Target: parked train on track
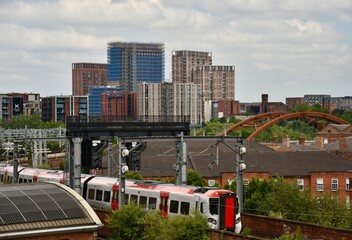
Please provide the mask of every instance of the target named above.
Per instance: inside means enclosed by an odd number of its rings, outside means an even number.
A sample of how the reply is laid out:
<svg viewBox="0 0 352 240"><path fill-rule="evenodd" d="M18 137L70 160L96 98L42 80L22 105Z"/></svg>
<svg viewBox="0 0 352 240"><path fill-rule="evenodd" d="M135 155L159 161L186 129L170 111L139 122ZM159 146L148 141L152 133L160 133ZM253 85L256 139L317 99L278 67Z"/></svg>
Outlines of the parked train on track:
<svg viewBox="0 0 352 240"><path fill-rule="evenodd" d="M125 187L125 202L134 201L145 208L151 210L158 209L166 216L171 216L179 214L188 215L195 209L199 210L208 220L209 227L216 229L223 229L233 231L239 233L242 227L240 218L238 198L233 191L223 189L203 187L187 186L179 186L152 181L148 181L126 180ZM113 210L118 208L118 203L119 183L118 178L114 178L83 174L81 175L81 193L83 198L95 209ZM17 178L19 184L23 183L49 181L64 183L64 172L55 170L38 169L19 166ZM0 183L5 184L12 183L14 175L13 172L13 166L5 165L0 165Z"/></svg>

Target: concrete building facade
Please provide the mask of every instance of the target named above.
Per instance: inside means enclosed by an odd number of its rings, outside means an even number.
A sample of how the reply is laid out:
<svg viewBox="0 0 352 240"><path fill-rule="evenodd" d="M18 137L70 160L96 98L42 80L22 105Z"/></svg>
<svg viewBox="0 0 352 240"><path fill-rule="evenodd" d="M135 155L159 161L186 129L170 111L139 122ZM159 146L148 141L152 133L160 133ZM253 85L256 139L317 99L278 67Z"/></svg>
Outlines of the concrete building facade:
<svg viewBox="0 0 352 240"><path fill-rule="evenodd" d="M203 116L202 114L201 87L199 84L187 83L167 83L165 82L160 84L150 83L143 83L138 85L137 97L138 101L138 114L148 117L149 116L185 116L190 118L191 124L196 125L201 124Z"/></svg>
<svg viewBox="0 0 352 240"><path fill-rule="evenodd" d="M107 64L97 63L72 63L72 95L76 96L87 95L89 91L89 87L94 86L107 86Z"/></svg>
<svg viewBox="0 0 352 240"><path fill-rule="evenodd" d="M46 97L42 98L42 121L51 121L58 122L56 121L66 122L66 117L70 116L74 116L82 118L87 118L88 114L89 116L88 109L89 109L88 96L79 96L62 95L56 96Z"/></svg>
<svg viewBox="0 0 352 240"><path fill-rule="evenodd" d="M235 66L202 66L196 68L193 72L193 82L197 84L201 84L202 88L203 97L203 101L212 100L210 101L216 102L222 100L235 100Z"/></svg>
<svg viewBox="0 0 352 240"><path fill-rule="evenodd" d="M210 52L193 51L185 50L179 51L172 51L172 82L177 83L189 83L194 82L193 76L193 72L197 67L206 66L212 65L212 53Z"/></svg>

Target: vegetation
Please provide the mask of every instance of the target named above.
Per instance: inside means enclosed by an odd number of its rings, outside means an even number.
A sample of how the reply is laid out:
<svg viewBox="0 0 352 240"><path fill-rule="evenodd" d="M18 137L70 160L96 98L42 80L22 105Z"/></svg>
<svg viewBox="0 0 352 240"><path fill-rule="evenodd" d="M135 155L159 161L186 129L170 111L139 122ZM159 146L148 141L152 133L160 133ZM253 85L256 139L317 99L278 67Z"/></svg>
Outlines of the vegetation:
<svg viewBox="0 0 352 240"><path fill-rule="evenodd" d="M112 212L110 216L107 219L108 226L114 230L113 239L122 239L127 240L131 239L158 240L167 240L188 239L192 240L205 239L203 240L209 239L207 232L207 221L199 212L195 212L188 216L180 215L169 218L162 217L160 212L156 211L148 212L134 202L130 202L129 204L118 210Z"/></svg>
<svg viewBox="0 0 352 240"><path fill-rule="evenodd" d="M128 179L143 180L143 176L138 172L134 171L129 171L125 173L125 177Z"/></svg>
<svg viewBox="0 0 352 240"><path fill-rule="evenodd" d="M187 183L188 185L201 186L205 186L207 185L205 180L203 178L197 171L193 170L188 170L187 173Z"/></svg>
<svg viewBox="0 0 352 240"><path fill-rule="evenodd" d="M342 228L352 228L352 212L349 210L344 201L339 201L335 198L328 195L321 195L314 197L309 190L300 191L296 183L289 182L281 178L273 178L268 181L253 178L250 182L248 186L244 191L244 212L258 214L264 214L273 217L294 220L328 226Z"/></svg>
<svg viewBox="0 0 352 240"><path fill-rule="evenodd" d="M3 119L1 120L0 125L3 128L8 129L6 128L15 129L24 129L27 125L27 128L40 129L54 128L58 128L60 127L65 128L66 126L64 123L60 122L52 122L54 121L47 122L43 122L40 117L40 113L35 113L35 114L28 116L22 115L14 116L11 120L7 121Z"/></svg>

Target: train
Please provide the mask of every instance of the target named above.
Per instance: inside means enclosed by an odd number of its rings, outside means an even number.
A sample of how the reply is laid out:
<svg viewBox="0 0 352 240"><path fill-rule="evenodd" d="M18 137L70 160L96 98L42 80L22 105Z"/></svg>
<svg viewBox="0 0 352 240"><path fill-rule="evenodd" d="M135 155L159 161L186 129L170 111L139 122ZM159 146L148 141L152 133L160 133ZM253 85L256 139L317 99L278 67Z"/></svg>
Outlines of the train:
<svg viewBox="0 0 352 240"><path fill-rule="evenodd" d="M125 202L134 201L147 210L154 210L159 209L164 216L185 215L190 215L194 209L198 210L207 218L209 227L213 229L233 231L237 233L241 231L242 226L239 208L239 202L238 198L234 192L229 190L219 188L207 187L185 186L177 186L172 184L149 180L136 180L126 179L125 186ZM95 209L100 209L109 211L118 209L119 182L118 178L100 176L85 174L81 174L81 196ZM49 181L65 184L64 172L60 170L52 170L32 168L20 166L19 165L17 175L18 184L25 183ZM13 182L14 174L14 168L10 165L0 165L0 184L8 184Z"/></svg>

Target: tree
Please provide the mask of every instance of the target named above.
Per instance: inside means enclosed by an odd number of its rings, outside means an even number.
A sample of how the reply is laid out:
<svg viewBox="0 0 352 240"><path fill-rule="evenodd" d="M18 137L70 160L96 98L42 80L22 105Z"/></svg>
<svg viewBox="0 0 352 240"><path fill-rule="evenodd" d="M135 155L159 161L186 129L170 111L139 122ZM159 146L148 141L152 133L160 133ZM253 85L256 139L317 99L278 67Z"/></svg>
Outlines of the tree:
<svg viewBox="0 0 352 240"><path fill-rule="evenodd" d="M188 170L187 173L187 183L188 185L201 186L205 186L207 185L206 182L200 174L195 170Z"/></svg>
<svg viewBox="0 0 352 240"><path fill-rule="evenodd" d="M177 240L181 239L194 240L208 240L209 238L207 231L207 220L200 212L196 211L189 216L181 215L173 216L166 220L166 224L163 224L159 235L154 239L159 240Z"/></svg>
<svg viewBox="0 0 352 240"><path fill-rule="evenodd" d="M129 171L125 173L125 177L129 179L139 180L143 180L143 176L138 172L134 171Z"/></svg>
<svg viewBox="0 0 352 240"><path fill-rule="evenodd" d="M146 211L140 206L138 206L135 202L131 202L118 210L113 211L106 220L108 227L114 230L113 239L125 239L130 240L134 239L155 240L162 240L195 239L209 239L207 232L207 220L200 212L195 211L190 215L180 215L167 218L163 217L160 211Z"/></svg>
<svg viewBox="0 0 352 240"><path fill-rule="evenodd" d="M128 204L117 210L113 211L106 220L108 226L114 230L113 238L117 240L121 239L122 240L127 240L140 239L144 230L145 224L144 219L146 212L133 201Z"/></svg>

